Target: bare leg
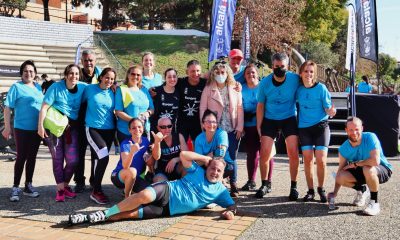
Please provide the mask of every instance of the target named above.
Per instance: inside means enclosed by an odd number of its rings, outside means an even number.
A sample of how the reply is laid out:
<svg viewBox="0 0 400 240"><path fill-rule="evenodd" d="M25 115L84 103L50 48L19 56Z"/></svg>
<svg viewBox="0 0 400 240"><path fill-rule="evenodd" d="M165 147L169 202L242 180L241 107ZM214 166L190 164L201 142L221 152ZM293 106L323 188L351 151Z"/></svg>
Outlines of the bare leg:
<svg viewBox="0 0 400 240"><path fill-rule="evenodd" d="M288 157L289 157L290 173L291 181L297 181L297 178L299 166L299 162L298 143L298 138L296 135L293 135L289 136L285 139Z"/></svg>
<svg viewBox="0 0 400 240"><path fill-rule="evenodd" d="M314 163L313 158L314 160L314 154L313 150L303 150L304 164L304 168L306 180L308 188L309 189L313 189L314 187L313 183L314 167Z"/></svg>
<svg viewBox="0 0 400 240"><path fill-rule="evenodd" d="M327 151L321 150L316 150L315 152L317 167L318 186L318 187L323 188L326 178L326 174L327 170L326 166L327 158Z"/></svg>
<svg viewBox="0 0 400 240"><path fill-rule="evenodd" d="M363 166L363 173L365 177L366 181L366 182L371 192L378 192L379 188L379 179L377 175L377 172L376 167L367 166Z"/></svg>
<svg viewBox="0 0 400 240"><path fill-rule="evenodd" d="M120 174L120 176L124 182L125 186L124 192L125 194L125 198L129 197L131 194L133 186L134 185L137 174L137 173L136 169L131 167L132 168L126 169L122 169L119 174Z"/></svg>
<svg viewBox="0 0 400 240"><path fill-rule="evenodd" d="M274 140L270 137L266 136L262 136L261 139L260 159L260 170L261 180L266 180L268 179L269 167L269 162L273 155L272 153L273 153Z"/></svg>

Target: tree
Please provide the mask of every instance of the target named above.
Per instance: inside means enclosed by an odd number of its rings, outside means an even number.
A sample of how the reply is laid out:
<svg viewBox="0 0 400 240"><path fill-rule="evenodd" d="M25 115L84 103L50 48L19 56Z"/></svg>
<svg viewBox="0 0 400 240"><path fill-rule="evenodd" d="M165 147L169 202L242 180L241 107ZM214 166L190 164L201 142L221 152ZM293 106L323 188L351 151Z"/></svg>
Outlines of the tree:
<svg viewBox="0 0 400 240"><path fill-rule="evenodd" d="M248 12L250 20L251 38L251 50L253 58L264 49L279 50L283 48L282 44L285 43L292 45L299 42L302 38L305 29L300 20L301 14L305 6L305 0L270 0L267 2L264 0L239 0L236 12L234 26L234 34L237 36L241 36L243 29L243 22L246 12Z"/></svg>
<svg viewBox="0 0 400 240"><path fill-rule="evenodd" d="M397 62L396 59L387 54L383 53L379 53L379 64L378 68L380 76L392 76L397 66Z"/></svg>
<svg viewBox="0 0 400 240"><path fill-rule="evenodd" d="M0 15L1 15L9 17L13 16L13 15L18 8L21 11L25 9L27 5L26 4L26 0L0 0Z"/></svg>
<svg viewBox="0 0 400 240"><path fill-rule="evenodd" d="M308 42L301 45L301 52L306 58L314 61L319 64L323 65L327 67L331 67L331 68L335 66L339 63L339 55L333 52L332 51L327 43L321 42L312 41L308 41Z"/></svg>
<svg viewBox="0 0 400 240"><path fill-rule="evenodd" d="M149 29L152 30L154 29L156 23L159 22L161 15L162 12L167 11L172 11L175 6L177 1L159 0L137 0L132 4L130 5L129 10L129 16L134 19L147 19L149 23Z"/></svg>
<svg viewBox="0 0 400 240"><path fill-rule="evenodd" d="M347 12L344 6L348 0L326 0L320 1L310 0L306 0L306 5L304 10L301 16L301 20L304 24L306 28L305 37L306 41L322 42L330 45L336 41L337 35L340 31L342 26L346 23Z"/></svg>

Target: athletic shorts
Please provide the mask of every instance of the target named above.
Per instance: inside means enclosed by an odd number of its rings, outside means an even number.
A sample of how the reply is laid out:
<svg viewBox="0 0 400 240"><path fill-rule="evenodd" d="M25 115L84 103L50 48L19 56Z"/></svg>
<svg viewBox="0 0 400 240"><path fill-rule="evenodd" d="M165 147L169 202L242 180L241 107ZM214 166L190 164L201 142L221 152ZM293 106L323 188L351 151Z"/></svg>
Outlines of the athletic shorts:
<svg viewBox="0 0 400 240"><path fill-rule="evenodd" d="M316 150L323 150L328 151L329 144L330 140L330 131L329 126L327 121L322 121L312 126L305 128L299 128L299 134L301 149L304 150L311 150L315 147Z"/></svg>
<svg viewBox="0 0 400 240"><path fill-rule="evenodd" d="M280 130L283 134L285 138L292 135L298 135L298 130L296 117L294 116L289 118L280 120L273 120L265 118L263 120L261 128L261 132L262 136L266 136L270 137L274 140L278 135Z"/></svg>
<svg viewBox="0 0 400 240"><path fill-rule="evenodd" d="M382 165L379 165L375 167L377 171L377 174L379 181L380 184L387 182L390 179L392 172L391 170ZM361 185L366 184L365 176L364 176L363 172L362 167L357 167L355 168L347 169L347 171L351 173L355 178L357 181L357 183Z"/></svg>
<svg viewBox="0 0 400 240"><path fill-rule="evenodd" d="M148 204L141 206L138 210L139 214L139 218L144 219L148 219L160 217L170 216L169 205L169 196L170 198L169 186L167 182L158 182L160 183L155 183L150 186L146 188L152 191L154 195L154 201Z"/></svg>
<svg viewBox="0 0 400 240"><path fill-rule="evenodd" d="M172 172L168 173L163 169L159 168L155 169L155 176L160 175L161 175L168 179L168 181L171 181L179 179L182 177L178 172L177 169L177 164Z"/></svg>
<svg viewBox="0 0 400 240"><path fill-rule="evenodd" d="M147 181L143 179L140 176L136 178L135 181L134 185L132 189L133 192L137 193L143 190L150 185ZM120 171L118 172L113 172L111 176L111 180L114 185L115 186L120 189L124 189L125 187L125 185L119 175Z"/></svg>

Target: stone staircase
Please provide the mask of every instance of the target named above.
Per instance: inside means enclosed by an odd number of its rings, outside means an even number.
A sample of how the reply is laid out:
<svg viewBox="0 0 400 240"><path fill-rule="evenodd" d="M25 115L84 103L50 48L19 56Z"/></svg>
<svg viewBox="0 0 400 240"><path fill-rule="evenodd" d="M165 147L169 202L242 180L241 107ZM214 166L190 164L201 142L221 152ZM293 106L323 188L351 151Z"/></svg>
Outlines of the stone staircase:
<svg viewBox="0 0 400 240"><path fill-rule="evenodd" d="M7 66L11 68L18 68L26 60L33 60L37 68L39 78L42 74L46 73L51 79L58 80L62 78L64 69L68 64L75 63L76 46L72 45L47 45L30 43L24 44L0 41L0 66ZM18 76L11 77L9 76L0 76L0 92L6 92L14 82L21 78ZM85 47L81 49L91 49L95 51L97 59L97 64L103 68L109 65L109 63L105 57L101 49L92 47Z"/></svg>
<svg viewBox="0 0 400 240"><path fill-rule="evenodd" d="M348 93L340 92L331 92L331 96L332 102L337 110L335 117L328 119L331 132L331 136L329 149L329 153L337 153L338 149L343 143L347 139L347 135L345 131L345 125L348 115Z"/></svg>

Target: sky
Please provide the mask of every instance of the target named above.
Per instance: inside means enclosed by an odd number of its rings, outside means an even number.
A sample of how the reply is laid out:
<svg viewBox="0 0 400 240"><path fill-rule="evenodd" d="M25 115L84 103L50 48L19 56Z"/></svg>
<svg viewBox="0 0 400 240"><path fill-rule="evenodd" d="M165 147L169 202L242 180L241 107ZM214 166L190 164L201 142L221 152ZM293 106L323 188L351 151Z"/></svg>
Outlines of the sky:
<svg viewBox="0 0 400 240"><path fill-rule="evenodd" d="M386 53L400 61L400 0L376 0L377 8L378 33L379 43L379 52Z"/></svg>

